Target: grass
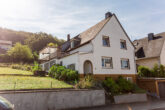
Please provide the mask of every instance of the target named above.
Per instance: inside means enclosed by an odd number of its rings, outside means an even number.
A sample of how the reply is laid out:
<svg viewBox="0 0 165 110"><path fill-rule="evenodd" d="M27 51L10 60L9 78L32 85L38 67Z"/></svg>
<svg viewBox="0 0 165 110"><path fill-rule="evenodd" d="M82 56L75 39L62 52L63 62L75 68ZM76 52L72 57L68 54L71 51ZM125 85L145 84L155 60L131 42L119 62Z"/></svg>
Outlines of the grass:
<svg viewBox="0 0 165 110"><path fill-rule="evenodd" d="M6 67L0 67L0 74L15 74L28 75L32 75L33 73L29 71L19 70Z"/></svg>
<svg viewBox="0 0 165 110"><path fill-rule="evenodd" d="M0 75L0 90L12 90L16 89L14 90L23 89L39 89L56 88L69 88L74 87L62 81L57 80L49 77L42 77L26 76L16 76L6 75L8 76L4 75ZM16 69L14 69L7 67L0 67L0 74L12 74L29 75L33 75L33 73L29 71L20 70Z"/></svg>
<svg viewBox="0 0 165 110"><path fill-rule="evenodd" d="M37 89L52 88L71 88L72 86L62 81L59 81L55 79L53 79L49 77L40 77L24 76L0 76L0 90L11 90L16 89L14 90L23 89Z"/></svg>

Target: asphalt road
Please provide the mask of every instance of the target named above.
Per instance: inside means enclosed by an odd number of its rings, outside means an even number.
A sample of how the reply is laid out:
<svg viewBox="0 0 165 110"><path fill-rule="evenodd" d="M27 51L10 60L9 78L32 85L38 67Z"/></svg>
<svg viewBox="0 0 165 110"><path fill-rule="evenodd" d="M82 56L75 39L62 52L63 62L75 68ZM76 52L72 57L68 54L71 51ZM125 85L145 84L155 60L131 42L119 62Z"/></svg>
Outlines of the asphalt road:
<svg viewBox="0 0 165 110"><path fill-rule="evenodd" d="M151 109L154 110L165 110L165 108L159 108L157 109Z"/></svg>
<svg viewBox="0 0 165 110"><path fill-rule="evenodd" d="M155 99L154 100L150 100L147 102L136 103L124 104L110 104L103 106L97 107L88 108L74 109L71 110L165 110L165 100L161 100Z"/></svg>

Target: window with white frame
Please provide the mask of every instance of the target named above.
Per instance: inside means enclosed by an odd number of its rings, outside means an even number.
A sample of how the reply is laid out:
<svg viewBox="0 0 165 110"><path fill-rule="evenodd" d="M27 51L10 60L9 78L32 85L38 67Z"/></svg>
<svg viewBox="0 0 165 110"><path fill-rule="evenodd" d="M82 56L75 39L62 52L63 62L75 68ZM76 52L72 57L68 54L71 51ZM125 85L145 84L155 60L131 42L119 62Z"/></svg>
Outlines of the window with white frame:
<svg viewBox="0 0 165 110"><path fill-rule="evenodd" d="M109 36L103 36L102 40L103 46L108 47L110 47L110 43Z"/></svg>
<svg viewBox="0 0 165 110"><path fill-rule="evenodd" d="M75 64L70 64L66 66L68 67L66 68L70 69L75 70Z"/></svg>
<svg viewBox="0 0 165 110"><path fill-rule="evenodd" d="M122 57L121 62L121 68L124 69L130 69L129 59L123 59Z"/></svg>
<svg viewBox="0 0 165 110"><path fill-rule="evenodd" d="M127 49L126 42L126 40L121 39L120 42L120 48L123 49Z"/></svg>
<svg viewBox="0 0 165 110"><path fill-rule="evenodd" d="M113 68L112 57L102 57L102 67L105 68Z"/></svg>

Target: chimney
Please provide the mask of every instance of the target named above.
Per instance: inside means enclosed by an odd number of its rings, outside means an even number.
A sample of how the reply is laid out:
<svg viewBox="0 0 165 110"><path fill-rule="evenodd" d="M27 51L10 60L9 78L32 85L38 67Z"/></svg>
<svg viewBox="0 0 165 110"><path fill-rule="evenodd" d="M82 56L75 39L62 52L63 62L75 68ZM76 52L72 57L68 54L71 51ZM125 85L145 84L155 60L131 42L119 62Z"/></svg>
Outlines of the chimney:
<svg viewBox="0 0 165 110"><path fill-rule="evenodd" d="M148 36L148 41L153 40L154 40L154 33L149 33Z"/></svg>
<svg viewBox="0 0 165 110"><path fill-rule="evenodd" d="M70 34L67 34L67 41L70 41Z"/></svg>
<svg viewBox="0 0 165 110"><path fill-rule="evenodd" d="M111 12L107 12L105 15L105 19L106 19L112 16L112 13Z"/></svg>

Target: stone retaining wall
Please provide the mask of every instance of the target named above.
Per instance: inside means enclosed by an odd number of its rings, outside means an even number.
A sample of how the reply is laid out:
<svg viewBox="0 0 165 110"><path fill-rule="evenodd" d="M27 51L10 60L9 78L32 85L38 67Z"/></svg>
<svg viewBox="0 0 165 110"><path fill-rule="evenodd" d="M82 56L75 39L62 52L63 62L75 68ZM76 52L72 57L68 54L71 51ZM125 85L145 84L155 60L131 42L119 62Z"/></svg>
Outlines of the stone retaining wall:
<svg viewBox="0 0 165 110"><path fill-rule="evenodd" d="M145 93L141 93L137 94L127 94L114 96L114 100L116 104L124 103L128 103L139 102L143 102L147 101L147 97Z"/></svg>
<svg viewBox="0 0 165 110"><path fill-rule="evenodd" d="M0 93L0 97L1 96L5 98L13 104L14 104L14 106L15 110L54 110L63 109L76 108L85 107L100 106L105 104L105 95L104 90L40 90L38 91L18 91L12 92L14 91L4 92Z"/></svg>

